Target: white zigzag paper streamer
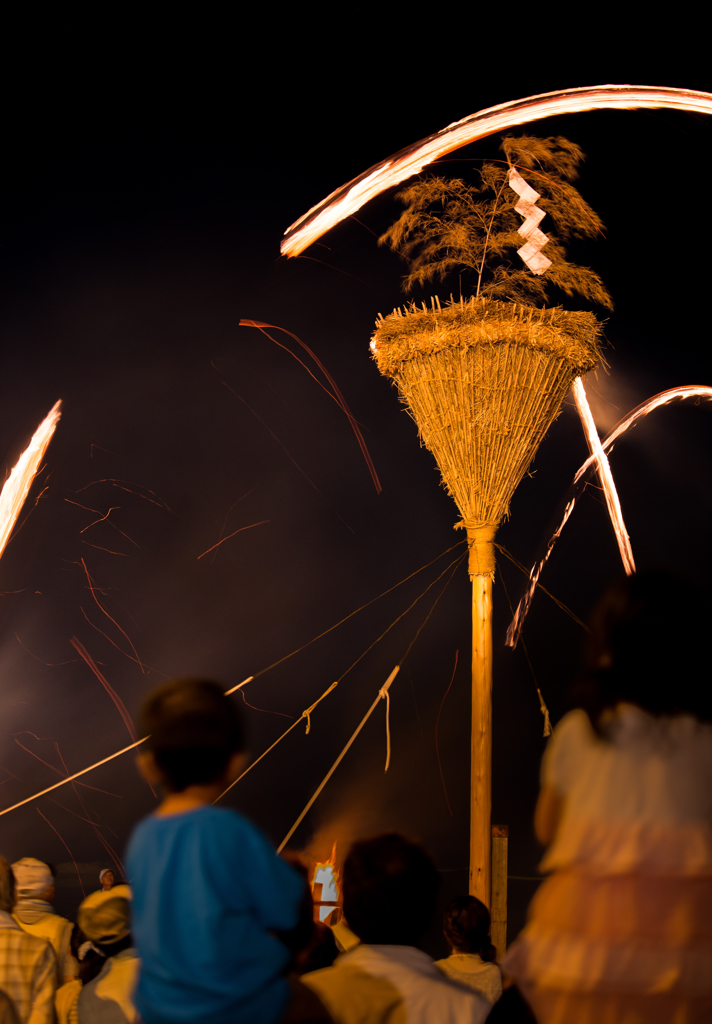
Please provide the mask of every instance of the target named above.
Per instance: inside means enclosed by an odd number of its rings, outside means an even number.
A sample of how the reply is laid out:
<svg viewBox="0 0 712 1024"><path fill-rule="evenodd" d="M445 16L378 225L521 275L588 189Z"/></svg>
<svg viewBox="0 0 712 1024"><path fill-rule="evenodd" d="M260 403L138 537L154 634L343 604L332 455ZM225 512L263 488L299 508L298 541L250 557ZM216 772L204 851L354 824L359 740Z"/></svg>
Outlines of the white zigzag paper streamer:
<svg viewBox="0 0 712 1024"><path fill-rule="evenodd" d="M547 235L540 231L538 225L546 214L543 210L535 205L540 196L521 176L514 167L509 170L509 186L521 197L514 210L526 218L518 229L518 233L528 241L516 251L534 274L541 276L553 263L545 256L540 251L549 240Z"/></svg>

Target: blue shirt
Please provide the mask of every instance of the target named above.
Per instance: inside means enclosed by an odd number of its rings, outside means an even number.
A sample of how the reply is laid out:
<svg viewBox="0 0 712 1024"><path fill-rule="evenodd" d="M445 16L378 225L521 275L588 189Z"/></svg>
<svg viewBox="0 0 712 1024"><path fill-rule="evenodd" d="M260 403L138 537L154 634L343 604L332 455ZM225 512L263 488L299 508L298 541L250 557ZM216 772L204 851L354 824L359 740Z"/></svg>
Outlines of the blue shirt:
<svg viewBox="0 0 712 1024"><path fill-rule="evenodd" d="M288 1000L288 984L281 974L290 957L286 947L269 932L294 928L305 884L296 871L277 857L269 842L253 824L233 811L204 806L192 811L168 817L148 816L133 831L127 854L128 873L133 893L133 936L142 964L134 1003L146 1024L235 1024L269 1024L280 1019Z"/></svg>

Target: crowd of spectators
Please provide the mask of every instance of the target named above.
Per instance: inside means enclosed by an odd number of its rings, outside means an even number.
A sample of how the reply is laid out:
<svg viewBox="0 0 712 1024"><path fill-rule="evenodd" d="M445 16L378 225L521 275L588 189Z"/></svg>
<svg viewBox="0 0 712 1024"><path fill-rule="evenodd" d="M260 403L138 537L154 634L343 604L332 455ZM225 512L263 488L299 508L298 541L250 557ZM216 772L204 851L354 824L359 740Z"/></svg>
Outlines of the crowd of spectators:
<svg viewBox="0 0 712 1024"><path fill-rule="evenodd" d="M144 706L142 728L151 737L136 761L141 774L164 794L156 811L137 825L128 846L126 885L109 867L100 871L100 888L82 901L74 924L53 912L54 880L51 865L27 856L11 865L0 857L0 1024L481 1024L568 1024L701 1024L712 1019L712 698L677 672L694 673L702 626L700 595L678 590L675 609L661 601L663 577L639 575L617 585L605 596L592 620L587 666L579 688L579 707L559 722L545 754L534 829L548 850L542 866L551 874L537 892L526 928L499 965L491 943L489 910L472 896L457 897L444 912L443 931L452 953L436 962L421 949L436 912L440 874L422 846L394 832L354 842L342 870L343 919L332 927L315 920L307 870L297 857L278 857L261 831L239 813L214 806L216 799L245 766L244 739L238 710L216 684L198 680L170 682L153 693Z"/></svg>

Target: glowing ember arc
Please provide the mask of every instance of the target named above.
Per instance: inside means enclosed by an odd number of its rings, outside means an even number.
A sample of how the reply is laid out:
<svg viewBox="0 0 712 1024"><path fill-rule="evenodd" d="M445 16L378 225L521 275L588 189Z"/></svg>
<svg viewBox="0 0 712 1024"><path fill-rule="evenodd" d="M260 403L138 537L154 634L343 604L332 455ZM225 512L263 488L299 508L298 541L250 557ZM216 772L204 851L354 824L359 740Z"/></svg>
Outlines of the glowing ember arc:
<svg viewBox="0 0 712 1024"><path fill-rule="evenodd" d="M62 401L57 401L46 417L40 424L31 439L29 444L12 470L0 493L0 556L4 552L20 512L26 500L45 453L61 416L60 407Z"/></svg>
<svg viewBox="0 0 712 1024"><path fill-rule="evenodd" d="M712 93L667 87L619 85L604 85L562 90L528 97L481 110L400 151L370 168L332 193L306 213L287 229L280 250L286 256L297 256L324 234L387 189L398 185L422 170L425 166L463 146L498 132L536 120L558 115L600 109L654 109L665 108L712 115Z"/></svg>
<svg viewBox="0 0 712 1024"><path fill-rule="evenodd" d="M661 392L640 404L618 422L600 443L604 452L611 451L616 441L640 420L655 410L676 400L697 399L702 398L712 402L712 387L701 385L686 385ZM566 523L574 510L578 494L574 493L566 505L561 522L549 541L545 553L530 571L530 583L526 593L519 602L507 631L506 644L515 648L532 602L539 578ZM576 473L573 483L574 487L582 483L587 473L597 460L594 452L582 465Z"/></svg>
<svg viewBox="0 0 712 1024"><path fill-rule="evenodd" d="M587 399L583 381L579 376L574 382L572 389L577 410L581 419L591 456L596 461L599 477L626 574L631 576L635 571L635 564L628 534L623 519L620 503L607 456L602 446Z"/></svg>

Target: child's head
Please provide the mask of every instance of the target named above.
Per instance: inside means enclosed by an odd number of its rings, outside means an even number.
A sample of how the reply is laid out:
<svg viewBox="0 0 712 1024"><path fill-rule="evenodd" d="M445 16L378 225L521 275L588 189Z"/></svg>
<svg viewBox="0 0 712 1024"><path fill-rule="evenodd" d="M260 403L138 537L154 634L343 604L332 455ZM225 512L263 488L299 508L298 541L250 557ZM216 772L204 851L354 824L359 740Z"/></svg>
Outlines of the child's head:
<svg viewBox="0 0 712 1024"><path fill-rule="evenodd" d="M448 907L444 916L443 928L445 937L454 951L460 953L479 954L484 961L494 960L495 952L490 939L490 915L486 906L474 896L464 895L455 898Z"/></svg>
<svg viewBox="0 0 712 1024"><path fill-rule="evenodd" d="M215 682L188 679L169 682L154 691L147 699L142 710L141 723L143 731L149 735L146 747L151 754L167 788L173 792L182 792L189 786L213 783L223 777L233 757L244 750L244 737L241 719L234 704Z"/></svg>
<svg viewBox="0 0 712 1024"><path fill-rule="evenodd" d="M707 686L700 686L699 671L706 657L705 649L708 624L708 610L705 595L689 582L668 572L648 571L622 578L605 591L592 613L587 654L589 677L593 684L589 700L582 700L594 722L603 709L624 702L635 704L656 715L690 713L701 719L709 719L712 711Z"/></svg>
<svg viewBox="0 0 712 1024"><path fill-rule="evenodd" d="M345 861L343 872L343 907L348 926L363 942L373 944L418 945L434 916L440 879L436 868L427 853L418 845L397 834L389 834L354 843Z"/></svg>

